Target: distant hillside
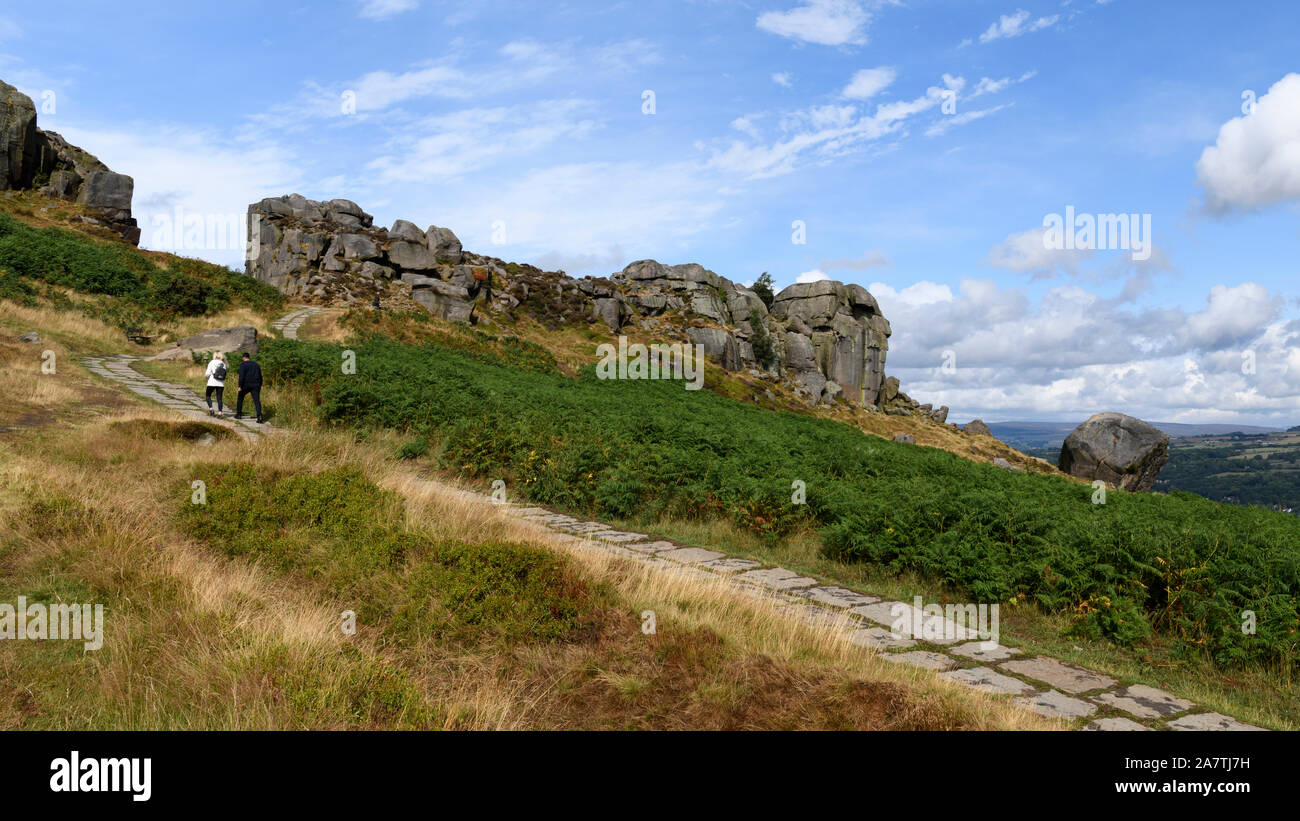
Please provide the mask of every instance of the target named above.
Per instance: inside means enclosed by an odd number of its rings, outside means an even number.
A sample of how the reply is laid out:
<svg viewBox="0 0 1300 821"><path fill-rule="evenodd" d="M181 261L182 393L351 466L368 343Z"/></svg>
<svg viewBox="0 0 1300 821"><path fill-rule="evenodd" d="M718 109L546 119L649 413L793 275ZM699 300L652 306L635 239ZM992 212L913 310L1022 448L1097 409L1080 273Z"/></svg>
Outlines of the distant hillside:
<svg viewBox="0 0 1300 821"><path fill-rule="evenodd" d="M988 422L990 429L995 437L1004 442L1022 449L1028 448L1035 449L1054 448L1058 450L1067 436L1078 426L1078 422L1024 421ZM1281 432L1281 428L1264 427L1235 424L1198 424L1163 422L1156 421L1151 424L1175 438L1211 435L1223 435L1232 433L1261 434Z"/></svg>

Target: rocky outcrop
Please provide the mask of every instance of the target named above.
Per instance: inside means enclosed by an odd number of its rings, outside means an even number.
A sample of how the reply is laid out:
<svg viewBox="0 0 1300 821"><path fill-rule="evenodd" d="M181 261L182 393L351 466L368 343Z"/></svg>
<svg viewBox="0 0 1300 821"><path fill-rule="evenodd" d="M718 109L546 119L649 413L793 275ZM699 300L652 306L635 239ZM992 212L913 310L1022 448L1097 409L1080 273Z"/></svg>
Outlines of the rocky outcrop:
<svg viewBox="0 0 1300 821"><path fill-rule="evenodd" d="M222 329L212 329L181 340L173 346L150 358L158 361L181 360L189 360L193 352L221 352L230 353L246 351L254 355L258 352L257 330L253 327L245 325Z"/></svg>
<svg viewBox="0 0 1300 821"><path fill-rule="evenodd" d="M632 326L652 334L701 345L706 355L727 371L748 370L767 379L785 380L806 402L828 404L844 401L891 414L926 417L943 424L949 409L918 404L899 389L898 380L884 375L891 328L871 294L862 286L828 281L792 285L775 296L771 309L757 293L697 264L668 265L641 259L606 277L574 278L467 252L451 229L433 225L424 230L402 219L385 230L354 202L338 199L320 203L295 194L262 200L248 207L250 250L247 273L298 299L327 304L364 304L404 293L435 316L454 322L475 322L494 312L524 313L553 328L596 322L617 334Z"/></svg>
<svg viewBox="0 0 1300 821"><path fill-rule="evenodd" d="M1061 470L1074 476L1090 480L1099 479L1126 490L1150 490L1169 455L1169 436L1146 422L1120 413L1109 412L1096 414L1080 425L1067 437L1062 447L1058 463Z"/></svg>
<svg viewBox="0 0 1300 821"><path fill-rule="evenodd" d="M891 328L879 310L877 302L864 287L825 280L791 285L776 295L771 313L785 324L788 344L792 335L800 337L790 349L798 351L800 358L788 360L787 367L794 371L797 379L819 390L831 381L848 397L862 405L878 405L885 379L884 368ZM892 400L899 395L895 389Z"/></svg>
<svg viewBox="0 0 1300 821"><path fill-rule="evenodd" d="M263 200L248 207L248 228L250 240L247 273L294 297L326 303L370 302L374 297L387 297L397 282L408 285L412 299L443 319L468 322L473 312L473 301L494 266L463 254L460 242L450 229L434 226L424 230L405 220L397 220L391 228L375 227L373 217L351 201L340 198L320 203L296 194Z"/></svg>
<svg viewBox="0 0 1300 821"><path fill-rule="evenodd" d="M981 419L974 419L966 424L963 428L964 433L975 435L979 435L993 437L992 431L988 427Z"/></svg>
<svg viewBox="0 0 1300 821"><path fill-rule="evenodd" d="M69 143L56 133L38 129L35 105L31 98L0 80L0 190L36 190L45 195L71 201L85 206L90 215L83 220L106 227L133 245L138 245L141 231L131 213L134 182L131 177L115 173L91 154Z"/></svg>

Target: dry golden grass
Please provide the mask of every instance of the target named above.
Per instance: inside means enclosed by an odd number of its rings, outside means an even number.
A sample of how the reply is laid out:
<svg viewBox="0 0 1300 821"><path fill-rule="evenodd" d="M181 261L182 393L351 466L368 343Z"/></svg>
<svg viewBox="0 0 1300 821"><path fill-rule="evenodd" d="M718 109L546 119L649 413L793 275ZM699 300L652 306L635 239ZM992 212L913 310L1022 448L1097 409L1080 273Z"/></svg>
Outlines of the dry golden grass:
<svg viewBox="0 0 1300 821"><path fill-rule="evenodd" d="M233 437L206 444L161 434L179 417L103 387L73 363L75 351L59 347L60 381L43 387L27 358L32 347L0 342L0 391L19 398L22 406L64 420L61 427L26 426L0 435L0 601L23 595L108 603L106 645L93 654L60 642L0 642L0 727L257 729L433 726L476 729L615 727L678 728L810 727L1020 729L1058 726L1002 701L949 684L930 673L886 663L873 653L838 640L835 624L809 625L799 613L718 581L707 581L575 545L464 490L421 480L392 456L401 438L380 432L361 444L347 434L307 428L249 443ZM177 515L188 467L238 461L295 473L349 464L405 499L407 527L441 540L518 542L562 555L591 584L608 586L619 602L595 636L556 645L446 647L433 642L394 647L373 624L346 638L339 629L340 612L350 608L307 580L223 555L179 530ZM80 321L59 331L71 340L102 338L101 328ZM37 311L22 320L45 330L68 318ZM660 632L642 635L639 613L654 610Z"/></svg>
<svg viewBox="0 0 1300 821"><path fill-rule="evenodd" d="M345 312L341 309L328 309L308 317L300 326L297 333L297 339L331 343L340 343L346 340L350 335L350 331L339 324L340 319Z"/></svg>
<svg viewBox="0 0 1300 821"><path fill-rule="evenodd" d="M8 466L0 490L13 537L3 549L8 578L19 580L53 573L116 603L102 652L36 660L17 642L0 647L0 666L10 684L0 696L0 726L228 728L403 726L400 715L388 723L358 722L346 715L348 685L378 665L402 670L446 727L486 729L635 725L635 713L669 696L677 701L649 726L711 726L709 716L726 715L728 726L778 726L872 726L883 710L891 727L962 728L1037 728L1051 725L1008 704L948 684L927 673L893 665L837 639L831 626L810 627L795 614L738 590L578 547L467 492L420 480L381 454L392 451L339 436L290 433L251 445L235 438L207 446L127 433L133 421L163 422L167 415L124 411L80 428L75 435L0 444L0 457ZM295 579L271 575L253 563L219 557L176 531L167 494L179 465L244 461L288 471L315 470L326 464L352 464L407 500L409 527L443 539L516 541L563 554L593 583L610 585L630 609L604 635L586 644L450 652L435 646L379 650L371 630L346 640L338 629L338 614L346 607ZM66 498L84 510L75 533L23 518L30 500ZM663 671L634 614L655 610L662 634L679 637L666 649ZM693 658L700 645L721 660L702 671L683 661L680 676L666 676L675 658ZM308 703L286 697L287 681L311 680ZM675 678L692 683L689 693L664 692ZM768 687L780 702L763 701Z"/></svg>

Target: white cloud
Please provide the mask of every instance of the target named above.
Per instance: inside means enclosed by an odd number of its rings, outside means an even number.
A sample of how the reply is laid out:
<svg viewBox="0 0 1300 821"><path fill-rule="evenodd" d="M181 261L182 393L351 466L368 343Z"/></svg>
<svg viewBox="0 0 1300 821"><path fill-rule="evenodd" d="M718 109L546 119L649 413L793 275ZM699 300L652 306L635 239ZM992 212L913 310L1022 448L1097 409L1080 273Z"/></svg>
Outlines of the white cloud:
<svg viewBox="0 0 1300 821"><path fill-rule="evenodd" d="M787 72L781 72L777 73L773 73L771 76L772 81L781 86L788 88L792 86L792 81L791 74Z"/></svg>
<svg viewBox="0 0 1300 821"><path fill-rule="evenodd" d="M1260 329L1276 317L1281 307L1279 298L1270 295L1266 288L1256 283L1244 283L1237 286L1215 285L1209 293L1206 310L1188 316L1182 335L1187 344L1202 349L1212 350L1231 345L1239 345L1259 334Z"/></svg>
<svg viewBox="0 0 1300 821"><path fill-rule="evenodd" d="M750 179L762 179L790 173L806 162L825 162L845 156L887 135L900 131L907 119L939 105L944 98L945 89L958 93L964 85L964 78L943 75L944 87L931 86L921 97L879 105L873 115L862 114L856 105L830 105L812 106L781 117L779 124L784 133L781 138L766 144L756 138L750 143L732 139L724 148L714 148L709 159L709 166ZM706 148L705 144L697 143L697 147ZM753 124L752 116L746 122Z"/></svg>
<svg viewBox="0 0 1300 821"><path fill-rule="evenodd" d="M1060 270L1077 275L1079 262L1093 253L1086 249L1061 249L1049 248L1045 238L1046 229L1039 227L1008 236L1005 240L994 247L985 261L992 266L1022 273L1031 273L1041 275L1051 275Z"/></svg>
<svg viewBox="0 0 1300 821"><path fill-rule="evenodd" d="M485 68L467 69L455 65L452 60L419 63L402 72L373 71L331 87L309 83L295 100L273 106L268 112L248 118L254 123L277 129L301 129L306 120L350 116L363 119L369 115L392 108L404 102L430 97L457 100L476 100L539 84L572 65L570 58L563 48L547 46L525 38L505 44L497 52L505 60L493 60ZM350 94L355 104L355 113L346 116L342 106L343 94Z"/></svg>
<svg viewBox="0 0 1300 821"><path fill-rule="evenodd" d="M787 11L771 11L760 14L756 23L759 29L798 41L826 45L859 45L867 42L866 29L872 16L860 0L805 0L802 4Z"/></svg>
<svg viewBox="0 0 1300 821"><path fill-rule="evenodd" d="M799 274L796 278L795 283L809 283L827 280L829 277L823 272L817 269L813 269Z"/></svg>
<svg viewBox="0 0 1300 821"><path fill-rule="evenodd" d="M591 105L579 100L544 100L527 106L466 109L448 115L427 118L406 128L389 146L389 152L368 163L380 183L428 182L447 179L484 168L492 163L529 154L563 140L579 139L597 128L597 122L585 116Z"/></svg>
<svg viewBox="0 0 1300 821"><path fill-rule="evenodd" d="M142 229L141 246L197 257L243 269L243 247L212 247L196 247L179 247L175 237L169 247L154 241L165 224L155 219L165 216L173 219L177 207L186 215L203 216L211 224L232 220L242 225L249 203L297 191L316 198L346 196L345 191L304 189L301 166L291 154L269 141L247 146L214 134L191 131L177 126L152 124L129 132L62 129L63 136L76 145L93 147L95 154L111 168L134 177L133 213ZM235 244L228 241L215 243L230 246ZM223 233L214 238L227 239Z"/></svg>
<svg viewBox="0 0 1300 821"><path fill-rule="evenodd" d="M891 67L879 67L860 70L855 73L841 94L845 97L852 99L865 100L870 98L892 84L896 77L896 71Z"/></svg>
<svg viewBox="0 0 1300 821"><path fill-rule="evenodd" d="M1012 15L1001 15L999 20L991 25L979 38L980 43L986 43L999 39L1013 38L1019 36L1052 26L1058 21L1059 15L1046 16L1031 20L1029 11L1019 10Z"/></svg>
<svg viewBox="0 0 1300 821"><path fill-rule="evenodd" d="M1206 207L1213 213L1223 213L1236 209L1249 210L1300 199L1300 74L1290 73L1274 84L1266 94L1258 98L1254 112L1230 120L1220 128L1216 144L1204 149L1196 165L1198 182L1206 193Z"/></svg>
<svg viewBox="0 0 1300 821"><path fill-rule="evenodd" d="M951 128L967 124L995 113L1011 106L1013 104L1006 104L984 109L968 111L938 120L925 131L926 136L932 137L941 135Z"/></svg>
<svg viewBox="0 0 1300 821"><path fill-rule="evenodd" d="M362 0L359 15L371 19L386 19L414 9L418 6L418 0Z"/></svg>
<svg viewBox="0 0 1300 821"><path fill-rule="evenodd" d="M878 281L868 286L893 326L888 371L901 379L905 392L921 401L949 405L958 418L1083 418L1096 411L1117 410L1160 421L1283 421L1290 426L1300 399L1300 320L1279 321L1280 299L1255 283L1210 288L1204 310L1188 312L1178 309L1138 310L1073 284L1053 288L1032 304L1020 288L1003 288L990 280L963 279L956 294L945 285L924 281L900 290ZM1258 372L1242 373L1243 351L1253 351ZM956 373L944 373L940 367L948 350L956 354Z"/></svg>

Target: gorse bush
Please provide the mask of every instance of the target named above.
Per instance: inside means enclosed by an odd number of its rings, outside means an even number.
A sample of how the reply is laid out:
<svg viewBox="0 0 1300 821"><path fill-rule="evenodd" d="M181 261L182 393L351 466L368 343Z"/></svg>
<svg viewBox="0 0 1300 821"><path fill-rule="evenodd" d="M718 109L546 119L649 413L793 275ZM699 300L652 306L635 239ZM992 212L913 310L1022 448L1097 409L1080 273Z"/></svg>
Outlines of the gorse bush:
<svg viewBox="0 0 1300 821"><path fill-rule="evenodd" d="M86 294L109 296L119 300L101 315L124 327L181 316L199 316L242 304L265 313L283 306L285 298L276 289L247 276L207 262L173 257L167 270L159 266L144 252L118 242L95 240L77 232L56 227L34 228L0 213L0 296L12 298L30 294L30 289L24 290L23 279L38 281Z"/></svg>
<svg viewBox="0 0 1300 821"><path fill-rule="evenodd" d="M437 346L413 347L376 339L356 346L357 374L341 375L339 346L275 340L262 348L261 363L271 379L321 385L320 417L329 424L402 429L441 443L435 451L443 467L474 478L505 478L512 493L579 512L610 516L724 516L761 533L778 534L800 526L816 527L829 557L924 574L988 603L1028 599L1047 611L1073 613L1077 632L1131 644L1155 631L1189 652L1205 651L1223 666L1263 663L1296 664L1300 571L1300 519L1263 510L1229 507L1188 495L1110 493L1106 505L1091 504L1092 487L1060 477L1031 476L971 462L948 452L884 441L837 422L790 413L773 413L703 391L686 391L680 382L597 380L589 367L575 379L511 369ZM793 481L806 482L807 505L791 504ZM1256 634L1242 631L1245 610L1257 614Z"/></svg>

